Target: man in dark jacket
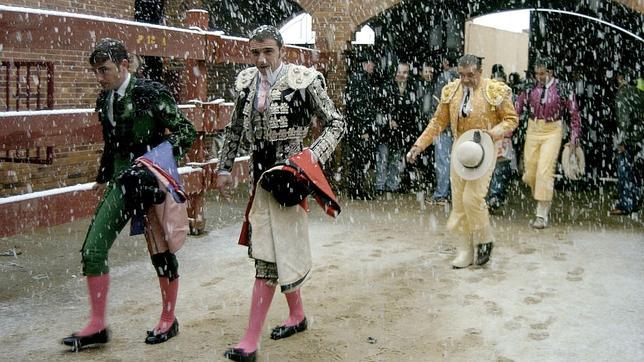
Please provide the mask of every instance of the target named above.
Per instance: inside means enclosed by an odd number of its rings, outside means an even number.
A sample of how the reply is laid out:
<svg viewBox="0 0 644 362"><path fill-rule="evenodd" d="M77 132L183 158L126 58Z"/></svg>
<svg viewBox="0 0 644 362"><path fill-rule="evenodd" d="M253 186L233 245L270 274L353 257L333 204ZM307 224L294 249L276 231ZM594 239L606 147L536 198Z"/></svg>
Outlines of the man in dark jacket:
<svg viewBox="0 0 644 362"><path fill-rule="evenodd" d="M376 124L376 118L378 114L378 102L379 86L375 71L375 66L373 55L369 54L359 56L360 69L351 76L347 85L346 98L347 132L342 153L346 159L347 168L345 174L347 179L346 186L349 197L364 199L372 199L371 191L372 186L368 184L369 172L373 167L375 157L377 129Z"/></svg>
<svg viewBox="0 0 644 362"><path fill-rule="evenodd" d="M398 192L401 188L401 174L404 169L404 153L407 145L413 142L414 131L416 127L417 110L416 96L413 84L409 81L410 63L402 62L398 64L394 80L388 82L384 85L383 96L384 112L386 121L381 127L380 140L378 147L377 164L376 192Z"/></svg>
<svg viewBox="0 0 644 362"><path fill-rule="evenodd" d="M180 160L192 144L196 136L194 127L178 108L169 91L159 83L132 77L129 72L129 55L123 43L118 40L106 38L99 41L89 59L95 73L97 81L103 89L98 98L96 108L101 125L105 144L98 171L97 184L106 185L104 193L89 227L81 252L82 256L83 274L86 275L91 309L91 319L86 327L63 340L63 344L71 346L73 350L78 350L88 345L108 343L109 337L106 322L107 293L109 288L108 252L117 236L132 216L126 209L126 198L130 196L125 194L117 177L133 165L135 159L165 141L169 142L176 160ZM152 344L164 342L178 333L178 324L174 314L178 288L178 263L175 255L167 249L157 250L150 249L151 259L159 278L163 304L161 318L157 325L147 333L145 343Z"/></svg>
<svg viewBox="0 0 644 362"><path fill-rule="evenodd" d="M450 158L453 139L451 129L448 127L440 133L434 143L434 158L435 186L433 194L429 203L442 205L448 203L451 198L450 169ZM436 101L430 117L425 120L426 124L430 118L431 119L440 99L442 90L448 83L458 78L459 76L456 70L456 60L451 56L443 55L441 62L441 71L435 83L433 97Z"/></svg>
<svg viewBox="0 0 644 362"><path fill-rule="evenodd" d="M413 134L420 134L424 129L428 121L433 115L438 103L438 99L435 95L436 80L435 75L435 69L429 61L422 64L421 76L415 88L418 105L418 116L416 120L416 128ZM431 188L431 183L434 176L434 172L432 164L433 153L425 152L419 156L421 160L413 165L407 165L411 179L412 189L417 192L421 192L425 195Z"/></svg>
<svg viewBox="0 0 644 362"><path fill-rule="evenodd" d="M642 165L644 165L643 145L644 141L644 91L638 89L627 82L623 73L617 73L618 90L616 97L616 112L618 124L618 130L615 140L617 154L618 198L616 205L611 211L611 215L627 215L637 210L641 201L642 173Z"/></svg>

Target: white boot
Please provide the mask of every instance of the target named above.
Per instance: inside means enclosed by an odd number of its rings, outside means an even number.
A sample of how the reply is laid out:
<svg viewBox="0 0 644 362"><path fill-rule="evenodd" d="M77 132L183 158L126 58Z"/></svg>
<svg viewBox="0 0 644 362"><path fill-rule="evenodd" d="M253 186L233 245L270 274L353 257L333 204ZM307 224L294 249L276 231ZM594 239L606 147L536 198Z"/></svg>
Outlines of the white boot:
<svg viewBox="0 0 644 362"><path fill-rule="evenodd" d="M452 266L455 268L465 268L469 266L473 263L473 259L474 255L473 250L471 239L470 237L464 237L466 240L461 239L461 240L457 248L457 254L456 258L452 262Z"/></svg>
<svg viewBox="0 0 644 362"><path fill-rule="evenodd" d="M548 218L549 212L552 202L550 201L538 201L537 205L536 216L535 220L531 221L531 226L536 229L543 229L548 227Z"/></svg>

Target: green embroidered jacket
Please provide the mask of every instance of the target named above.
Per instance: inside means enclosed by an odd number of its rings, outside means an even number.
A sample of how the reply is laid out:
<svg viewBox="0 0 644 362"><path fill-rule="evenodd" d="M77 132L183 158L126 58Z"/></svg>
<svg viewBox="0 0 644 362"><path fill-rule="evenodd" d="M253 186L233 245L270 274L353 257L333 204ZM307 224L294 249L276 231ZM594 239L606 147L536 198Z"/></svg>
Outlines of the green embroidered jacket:
<svg viewBox="0 0 644 362"><path fill-rule="evenodd" d="M148 80L131 77L130 82L123 97L114 103L114 118L112 123L108 116L111 91L102 91L97 100L96 109L102 127L105 144L96 181L102 183L112 180L123 170L131 165L135 159L167 139L173 147L173 153L177 161L181 159L190 148L196 137L196 131L192 124L178 108L175 101L167 88L159 83Z"/></svg>

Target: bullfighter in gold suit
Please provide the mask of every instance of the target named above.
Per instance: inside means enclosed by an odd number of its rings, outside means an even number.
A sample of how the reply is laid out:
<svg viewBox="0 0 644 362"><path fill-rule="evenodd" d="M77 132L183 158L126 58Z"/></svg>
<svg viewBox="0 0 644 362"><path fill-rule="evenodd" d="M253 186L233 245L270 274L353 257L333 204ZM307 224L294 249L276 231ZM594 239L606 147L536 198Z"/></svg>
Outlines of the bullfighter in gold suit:
<svg viewBox="0 0 644 362"><path fill-rule="evenodd" d="M516 128L518 119L512 103L510 88L500 82L482 77L480 58L467 53L458 60L458 71L460 78L449 83L443 88L440 103L433 117L424 131L416 141L407 154L407 162L414 163L418 155L429 146L445 127L451 127L455 140L469 130L481 130L486 133L495 141L502 139L504 134ZM490 229L489 215L485 200L494 166L494 162L478 179L465 179L456 172L452 163L450 171L453 207L447 224L448 230L458 231L460 239L457 255L451 264L456 268L465 268L472 264L483 265L490 259L494 239ZM457 147L452 148L452 160L455 160L455 151Z"/></svg>

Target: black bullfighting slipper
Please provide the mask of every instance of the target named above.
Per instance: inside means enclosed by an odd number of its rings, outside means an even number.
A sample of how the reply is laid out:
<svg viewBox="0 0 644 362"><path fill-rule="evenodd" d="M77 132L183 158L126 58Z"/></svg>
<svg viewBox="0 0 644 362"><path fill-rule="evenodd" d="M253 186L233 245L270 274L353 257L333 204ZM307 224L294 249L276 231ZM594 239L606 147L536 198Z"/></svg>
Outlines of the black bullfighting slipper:
<svg viewBox="0 0 644 362"><path fill-rule="evenodd" d="M78 352L83 348L91 345L100 344L104 344L108 342L110 338L110 334L108 329L103 329L98 332L88 336L77 336L75 333L70 336L63 339L62 344L72 347L72 352Z"/></svg>
<svg viewBox="0 0 644 362"><path fill-rule="evenodd" d="M271 339L276 340L288 337L299 332L303 332L303 331L307 330L308 325L306 317L301 322L294 326L286 326L284 325L275 327L271 333Z"/></svg>
<svg viewBox="0 0 644 362"><path fill-rule="evenodd" d="M255 351L248 353L243 350L244 349L238 348L231 348L225 351L224 356L225 357L231 360L241 362L256 362L256 357L257 351Z"/></svg>
<svg viewBox="0 0 644 362"><path fill-rule="evenodd" d="M179 324L176 318L173 323L169 329L164 333L155 334L153 331L147 331L147 336L145 340L145 344L157 344L165 342L179 333Z"/></svg>
<svg viewBox="0 0 644 362"><path fill-rule="evenodd" d="M477 247L476 259L475 264L479 266L481 266L485 264L489 261L492 251L493 247L493 243L489 242L491 243L478 244Z"/></svg>

